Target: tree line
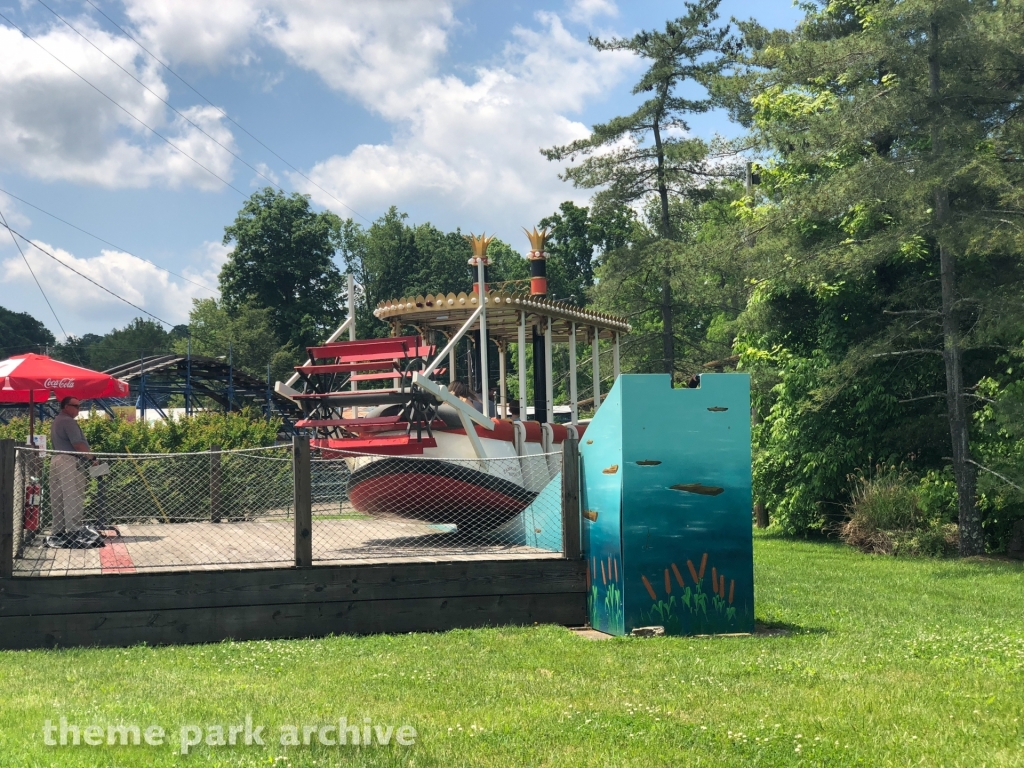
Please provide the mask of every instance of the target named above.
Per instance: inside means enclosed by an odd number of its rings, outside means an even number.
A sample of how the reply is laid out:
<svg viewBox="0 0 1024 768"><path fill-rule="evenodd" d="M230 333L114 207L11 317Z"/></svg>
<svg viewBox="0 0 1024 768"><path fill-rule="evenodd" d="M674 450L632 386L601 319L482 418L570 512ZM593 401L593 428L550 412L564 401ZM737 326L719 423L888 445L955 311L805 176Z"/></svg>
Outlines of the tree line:
<svg viewBox="0 0 1024 768"><path fill-rule="evenodd" d="M664 370L678 382L703 370L744 370L753 376L755 497L777 526L790 533L832 532L846 515L853 487L874 473L893 473L916 485L913 496L922 516L959 523L959 551L966 556L1006 545L1015 523L1024 517L1024 428L1022 215L1024 6L950 0L810 3L795 30L768 30L755 21L719 22L717 0L700 0L663 28L620 39L590 39L598 50L632 51L648 67L632 91L644 99L634 112L595 126L589 138L543 151L550 159L570 162L563 178L580 188L595 190L590 209L600 213L626 204L639 215L626 240L600 255L587 299L599 308L628 315L636 331L624 360L628 370ZM742 132L735 140L694 136L688 121L709 109L725 110Z"/></svg>

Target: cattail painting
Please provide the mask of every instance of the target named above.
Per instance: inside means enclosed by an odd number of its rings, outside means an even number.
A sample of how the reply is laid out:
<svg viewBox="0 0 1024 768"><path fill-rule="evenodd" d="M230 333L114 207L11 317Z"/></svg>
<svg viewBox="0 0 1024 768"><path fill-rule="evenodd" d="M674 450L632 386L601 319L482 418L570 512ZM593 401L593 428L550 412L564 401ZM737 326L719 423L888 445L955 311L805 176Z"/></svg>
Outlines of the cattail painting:
<svg viewBox="0 0 1024 768"><path fill-rule="evenodd" d="M699 584L700 580L697 572L692 561L693 560L687 560L687 565L691 576L693 580L695 585Z"/></svg>
<svg viewBox="0 0 1024 768"><path fill-rule="evenodd" d="M680 588L686 587L684 581L678 568L675 563L671 563L671 567L676 580ZM692 571L693 567L691 562L687 561Z"/></svg>
<svg viewBox="0 0 1024 768"><path fill-rule="evenodd" d="M641 578L644 585L646 589L652 600L657 601L658 599L657 595L654 589L649 581L648 581L647 577L642 575Z"/></svg>

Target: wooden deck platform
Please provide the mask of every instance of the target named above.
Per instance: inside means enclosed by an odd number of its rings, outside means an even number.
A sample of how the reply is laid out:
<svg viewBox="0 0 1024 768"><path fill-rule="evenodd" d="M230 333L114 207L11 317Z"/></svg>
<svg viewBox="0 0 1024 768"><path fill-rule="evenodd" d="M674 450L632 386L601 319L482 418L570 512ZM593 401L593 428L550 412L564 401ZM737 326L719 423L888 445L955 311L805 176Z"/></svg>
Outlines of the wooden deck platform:
<svg viewBox="0 0 1024 768"><path fill-rule="evenodd" d="M320 636L331 634L442 631L458 628L549 623L571 626L586 624L586 562L547 557L497 560L480 558L445 562L397 562L373 565L333 565L209 571L0 578L0 649L23 649L48 647L151 645Z"/></svg>
<svg viewBox="0 0 1024 768"><path fill-rule="evenodd" d="M240 522L149 523L117 526L121 537L109 539L105 547L85 550L47 548L39 538L30 543L14 561L15 577L125 574L138 572L207 571L247 568L290 567L294 561L294 520L283 518ZM394 562L442 562L486 560L558 559L559 553L494 540L467 546L466 537L448 526L438 526L412 521L369 519L321 519L313 518L313 560L315 565L364 565Z"/></svg>

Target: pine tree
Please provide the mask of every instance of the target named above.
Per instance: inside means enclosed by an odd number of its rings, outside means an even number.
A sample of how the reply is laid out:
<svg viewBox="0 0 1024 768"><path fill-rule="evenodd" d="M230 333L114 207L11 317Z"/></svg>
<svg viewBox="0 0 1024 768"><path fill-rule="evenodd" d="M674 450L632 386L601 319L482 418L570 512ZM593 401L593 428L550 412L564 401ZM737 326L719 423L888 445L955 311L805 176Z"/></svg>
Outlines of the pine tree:
<svg viewBox="0 0 1024 768"><path fill-rule="evenodd" d="M965 355L981 356L1020 343L1020 326L1004 322L1008 313L1019 313L1024 273L1021 266L1024 154L1020 104L1024 102L1024 7L1018 2L981 3L970 0L886 0L866 4L838 1L814 11L794 33L769 33L750 23L743 28L752 47L751 68L740 84L749 99L737 102L736 114L749 120L767 152L767 184L757 248L766 266L765 275L786 273L820 295L870 274L886 286L882 328L846 357L846 382L876 373L880 362L896 364L935 355L941 360L946 392L934 396L945 396L952 464L957 486L961 555L982 554L985 539L975 498L977 463L972 455Z"/></svg>
<svg viewBox="0 0 1024 768"><path fill-rule="evenodd" d="M685 3L687 14L667 23L664 31L643 31L630 38L590 39L591 45L602 51L627 51L643 58L649 67L631 92L651 95L632 113L593 127L591 137L541 151L550 160L575 160L576 156L586 157L580 164L567 169L562 177L583 188L604 188L604 196L624 204L643 203L654 197L657 205L657 231L660 238L671 241L677 234L672 221L670 200L674 197L686 197L710 179L730 174L727 169L713 161L713 149L706 141L688 136L687 116L706 112L714 106L710 98L692 99L679 95L684 86L706 85L727 66L733 46L728 27L715 27L720 0L701 0ZM660 283L663 371L674 374L676 358L672 290L672 258L663 258Z"/></svg>

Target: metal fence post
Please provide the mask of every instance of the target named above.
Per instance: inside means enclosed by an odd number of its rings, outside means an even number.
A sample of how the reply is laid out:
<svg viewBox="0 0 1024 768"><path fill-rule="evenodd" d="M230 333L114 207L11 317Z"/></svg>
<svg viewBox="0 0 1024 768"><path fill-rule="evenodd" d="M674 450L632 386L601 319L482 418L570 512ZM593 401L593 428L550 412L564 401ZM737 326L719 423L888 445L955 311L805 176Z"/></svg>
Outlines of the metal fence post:
<svg viewBox="0 0 1024 768"><path fill-rule="evenodd" d="M579 457L579 444L577 439L567 437L562 444L562 505L563 545L564 559L577 560L581 558L581 523Z"/></svg>
<svg viewBox="0 0 1024 768"><path fill-rule="evenodd" d="M210 446L210 499L211 521L218 524L222 520L221 487L222 476L221 471L221 446L217 445Z"/></svg>
<svg viewBox="0 0 1024 768"><path fill-rule="evenodd" d="M293 441L294 501L295 523L295 567L312 567L311 511L311 467L310 444L308 438L295 435Z"/></svg>
<svg viewBox="0 0 1024 768"><path fill-rule="evenodd" d="M0 577L13 577L14 540L15 480L15 441L11 439L2 439L0 443Z"/></svg>

